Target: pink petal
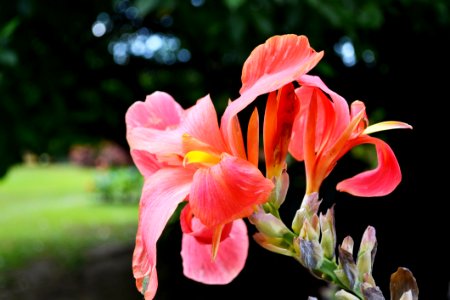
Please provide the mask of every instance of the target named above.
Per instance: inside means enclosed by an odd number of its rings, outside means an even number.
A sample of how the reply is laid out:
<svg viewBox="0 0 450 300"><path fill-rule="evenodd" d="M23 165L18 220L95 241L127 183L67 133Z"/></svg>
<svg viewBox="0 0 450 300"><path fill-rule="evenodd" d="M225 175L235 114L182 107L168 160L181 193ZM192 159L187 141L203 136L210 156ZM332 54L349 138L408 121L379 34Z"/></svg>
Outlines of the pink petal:
<svg viewBox="0 0 450 300"><path fill-rule="evenodd" d="M367 197L384 196L392 192L398 185L401 181L402 176L399 165L394 153L388 144L379 139L365 135L363 135L353 141L352 147L361 144L374 144L376 148L378 161L378 166L374 169L367 171L361 173L343 181L337 184L337 190L349 193L356 196Z"/></svg>
<svg viewBox="0 0 450 300"><path fill-rule="evenodd" d="M233 222L229 233L226 237L222 237L219 250L215 259L211 260L212 245L200 241L194 236L190 234L183 234L181 255L183 260L183 272L185 276L193 280L206 284L228 284L240 273L244 266L247 257L249 244L246 225L244 221L240 219Z"/></svg>
<svg viewBox="0 0 450 300"><path fill-rule="evenodd" d="M219 129L217 114L209 95L207 95L197 101L195 105L188 109L185 119L182 124L182 131L199 140L206 144L210 145L216 149L223 151L226 149L222 136Z"/></svg>
<svg viewBox="0 0 450 300"><path fill-rule="evenodd" d="M218 225L225 224L237 219L245 217L252 213L255 205L265 203L274 186L271 180L265 178L259 170L252 164L245 160L224 154L220 162L209 168L201 168L196 171L190 193L189 202L194 215L200 219L202 223L209 227L214 227Z"/></svg>
<svg viewBox="0 0 450 300"><path fill-rule="evenodd" d="M157 288L156 261L156 244L164 229L168 221L176 209L179 203L185 199L188 195L193 174L188 169L178 168L163 168L154 173L153 175L147 178L144 184L139 210L139 227L136 240L137 241L133 259L133 272L136 279L137 286L143 288L142 293L148 294L150 298L145 300L151 299L156 292L148 289ZM142 287L142 280L149 280L147 287Z"/></svg>
<svg viewBox="0 0 450 300"><path fill-rule="evenodd" d="M141 150L157 155L168 156L179 155L183 155L182 140L182 134L181 130L159 130L150 128L138 127L132 129L128 132L127 139L129 145L131 150Z"/></svg>
<svg viewBox="0 0 450 300"><path fill-rule="evenodd" d="M135 165L143 176L147 177L151 175L158 170L163 166L163 164L159 162L154 154L149 153L145 151L137 150L132 150L131 153L132 158Z"/></svg>
<svg viewBox="0 0 450 300"><path fill-rule="evenodd" d="M138 101L131 105L126 114L126 120L127 128L130 129L138 127L145 127L149 128L162 129L179 124L184 110L168 93L158 91L147 96L145 102Z"/></svg>
<svg viewBox="0 0 450 300"><path fill-rule="evenodd" d="M149 258L146 251L142 239L141 232L141 228L139 225L138 229L132 261L132 266L133 274L136 280L136 287L144 296L146 300L153 299L156 293L158 285L158 279L156 269L156 264L152 265L149 264Z"/></svg>

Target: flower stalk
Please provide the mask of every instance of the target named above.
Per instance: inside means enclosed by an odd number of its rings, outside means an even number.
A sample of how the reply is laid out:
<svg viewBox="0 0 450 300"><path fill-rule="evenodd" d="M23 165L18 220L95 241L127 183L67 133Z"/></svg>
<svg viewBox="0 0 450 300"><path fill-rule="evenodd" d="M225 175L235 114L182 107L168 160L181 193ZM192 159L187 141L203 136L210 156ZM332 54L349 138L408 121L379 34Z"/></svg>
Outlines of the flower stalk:
<svg viewBox="0 0 450 300"><path fill-rule="evenodd" d="M344 98L327 87L320 77L307 74L323 58L323 51L317 52L310 45L306 36L287 34L269 38L265 43L256 47L245 62L242 70L240 96L229 103L219 123L213 103L208 95L198 100L194 106L184 110L168 93L157 91L133 104L126 113L127 138L133 160L145 180L139 205L139 222L133 259L133 272L138 290L149 300L155 297L158 286L156 244L171 216L181 203L180 224L183 234L181 252L184 276L205 284L227 284L237 276L245 265L249 243L245 218L258 230L252 238L262 247L277 254L292 257L318 279L328 282L333 288L334 299L353 300L380 300L385 298L372 275L377 245L375 227L367 226L356 253L352 236L346 236L338 246L336 234L334 205L321 212L320 188L339 160L353 148L363 144L373 145L377 156L377 166L339 182L335 189L359 197L378 197L390 194L401 181L401 170L394 152L388 144L369 134L390 129L413 129L409 124L397 121L387 121L369 125L365 104L357 99L349 105ZM290 178L288 174L288 155L305 165L305 193L289 227L282 217L279 209L287 200ZM399 268L391 277L390 300L418 300L418 286L412 274L407 268ZM259 116L256 107L249 120L245 142L238 117L238 113L262 96L267 95L262 131L265 170L259 170Z"/></svg>

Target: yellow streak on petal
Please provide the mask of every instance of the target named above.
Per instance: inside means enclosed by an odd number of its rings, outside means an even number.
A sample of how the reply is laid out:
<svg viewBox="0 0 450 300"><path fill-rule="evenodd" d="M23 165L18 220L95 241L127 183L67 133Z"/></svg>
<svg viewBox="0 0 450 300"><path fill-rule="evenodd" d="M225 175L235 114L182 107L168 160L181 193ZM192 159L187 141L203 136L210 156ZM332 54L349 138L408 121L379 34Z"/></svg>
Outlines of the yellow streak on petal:
<svg viewBox="0 0 450 300"><path fill-rule="evenodd" d="M198 163L208 166L212 166L220 162L220 157L216 155L207 152L194 150L195 151L191 151L186 154L183 161L183 165L185 166L189 164Z"/></svg>
<svg viewBox="0 0 450 300"><path fill-rule="evenodd" d="M412 129L412 126L406 123L397 121L383 121L385 122L381 122L368 126L363 132L363 134L367 134L367 135L372 133L386 130L395 129Z"/></svg>

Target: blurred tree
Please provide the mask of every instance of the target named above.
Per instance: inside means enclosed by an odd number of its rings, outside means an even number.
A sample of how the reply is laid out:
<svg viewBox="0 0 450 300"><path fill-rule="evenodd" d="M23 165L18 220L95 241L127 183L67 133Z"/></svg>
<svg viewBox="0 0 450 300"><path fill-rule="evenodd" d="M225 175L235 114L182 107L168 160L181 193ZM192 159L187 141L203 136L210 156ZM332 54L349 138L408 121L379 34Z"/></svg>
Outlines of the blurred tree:
<svg viewBox="0 0 450 300"><path fill-rule="evenodd" d="M2 4L0 15L0 87L2 96L1 109L3 117L0 174L4 174L8 166L19 161L24 152L47 153L54 157L64 157L71 143L90 142L105 138L115 140L124 145L124 128L123 115L130 103L157 89L170 91L180 102L190 105L209 92L222 111L228 99L238 96L240 72L243 62L253 48L272 35L286 33L306 34L315 48L326 52L325 59L314 72L329 78L330 86L338 86L342 94L358 98L374 82L367 82L367 78L378 80L388 77L396 78L410 65L407 54L425 44L416 42L419 35L429 39L448 33L448 6L446 1L364 1L324 1L262 0L256 1L234 0L213 1L197 0L188 1L126 0L103 2L76 1L69 4L49 1L22 0ZM353 48L355 65L347 68L333 48L345 45L344 37ZM373 87L364 96L376 99L376 106L397 105L384 95L373 95ZM147 47L156 53L149 53L139 47ZM406 55L397 56L399 50ZM386 46L395 42L396 47ZM167 43L161 46L161 39Z"/></svg>

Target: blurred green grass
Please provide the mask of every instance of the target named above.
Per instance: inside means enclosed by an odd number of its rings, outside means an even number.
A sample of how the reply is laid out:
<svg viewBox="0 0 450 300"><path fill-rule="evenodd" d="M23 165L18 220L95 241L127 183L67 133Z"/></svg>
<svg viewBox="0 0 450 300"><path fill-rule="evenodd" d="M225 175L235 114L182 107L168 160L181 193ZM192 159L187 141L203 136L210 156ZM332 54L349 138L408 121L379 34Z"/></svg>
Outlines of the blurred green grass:
<svg viewBox="0 0 450 300"><path fill-rule="evenodd" d="M87 168L66 164L51 164L30 166L19 165L12 168L0 182L0 273L19 267L36 258L47 257L58 260L70 266L76 264L82 257L82 252L92 246L112 241L116 242L133 243L137 226L138 214L138 205L106 204L96 200L94 191L95 177L106 170Z"/></svg>

